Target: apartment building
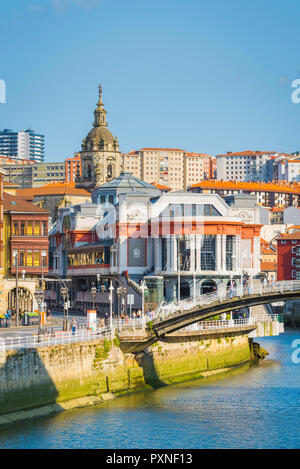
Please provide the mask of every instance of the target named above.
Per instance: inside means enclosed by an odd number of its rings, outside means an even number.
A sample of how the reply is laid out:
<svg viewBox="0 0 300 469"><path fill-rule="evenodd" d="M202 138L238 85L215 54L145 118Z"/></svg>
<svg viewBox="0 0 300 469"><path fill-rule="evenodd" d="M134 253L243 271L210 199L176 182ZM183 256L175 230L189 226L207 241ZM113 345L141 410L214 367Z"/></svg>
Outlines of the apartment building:
<svg viewBox="0 0 300 469"><path fill-rule="evenodd" d="M122 155L124 172L130 172L136 177L150 183L154 182L164 186L170 187L174 191L187 189L190 185L202 180L214 177L215 175L216 160L209 155L198 153L185 152L185 150L168 148L142 148L142 149Z"/></svg>
<svg viewBox="0 0 300 469"><path fill-rule="evenodd" d="M0 131L0 153L12 157L16 157L16 158L33 160L37 162L43 162L45 155L45 135L35 133L31 128L24 131L19 131L15 132L11 129L5 129L2 131Z"/></svg>
<svg viewBox="0 0 300 469"><path fill-rule="evenodd" d="M240 152L228 152L225 154L216 155L217 163L217 176L219 180L229 181L231 180L255 182L260 181L267 181L269 168L267 162L273 157L277 155L277 152L268 151L264 152L258 151L244 151Z"/></svg>

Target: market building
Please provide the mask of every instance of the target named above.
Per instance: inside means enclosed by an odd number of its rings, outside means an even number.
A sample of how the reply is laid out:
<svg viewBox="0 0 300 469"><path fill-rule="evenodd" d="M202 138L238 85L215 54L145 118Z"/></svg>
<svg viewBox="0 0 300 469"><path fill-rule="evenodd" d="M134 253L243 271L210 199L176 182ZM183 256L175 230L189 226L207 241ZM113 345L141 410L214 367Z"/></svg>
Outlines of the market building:
<svg viewBox="0 0 300 469"><path fill-rule="evenodd" d="M156 305L163 299L184 298L228 287L233 279L237 285L245 278L252 279L260 273L260 246L261 208L253 200L243 209L243 213L240 217L241 208L238 202L233 200L229 206L218 194L194 194L182 191L161 193L158 189L123 172L119 178L97 189L93 195L93 203L60 210L56 225L51 234L50 248L59 264L55 264L57 274L70 276L73 280L73 308L82 309L85 303L89 308L93 302L91 291L93 284L97 287L97 296L93 301L104 303L108 308L107 297L101 295L108 294L108 280L113 278L121 282L127 293L133 293L135 297L134 307L140 307L142 281L146 281L145 302L150 308ZM129 188L130 184L140 184L140 190ZM116 185L114 194L112 187Z"/></svg>

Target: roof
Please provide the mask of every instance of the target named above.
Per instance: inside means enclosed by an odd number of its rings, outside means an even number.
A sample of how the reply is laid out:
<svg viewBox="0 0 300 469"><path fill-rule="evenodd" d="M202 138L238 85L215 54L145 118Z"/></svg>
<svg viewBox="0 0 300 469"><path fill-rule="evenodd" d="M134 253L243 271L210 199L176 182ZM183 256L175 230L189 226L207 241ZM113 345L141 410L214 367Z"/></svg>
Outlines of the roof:
<svg viewBox="0 0 300 469"><path fill-rule="evenodd" d="M241 190L255 192L279 192L299 194L300 196L300 186L296 184L289 184L285 181L282 183L272 183L254 182L230 181L225 181L212 179L202 181L191 186L191 189L196 188L210 189L227 190Z"/></svg>
<svg viewBox="0 0 300 469"><path fill-rule="evenodd" d="M154 186L163 191L171 191L171 188L167 186L163 185L160 184L156 182L152 182L151 185Z"/></svg>
<svg viewBox="0 0 300 469"><path fill-rule="evenodd" d="M90 193L85 189L76 187L76 182L71 182L67 183L55 183L47 184L43 186L32 188L25 188L16 190L18 196L26 198L31 198L32 200L35 196L48 195L63 195L86 196L90 196Z"/></svg>
<svg viewBox="0 0 300 469"><path fill-rule="evenodd" d="M119 176L108 182L103 184L95 189L95 191L102 190L128 189L132 191L149 189L157 191L157 187L150 184L138 178L129 172L121 172Z"/></svg>
<svg viewBox="0 0 300 469"><path fill-rule="evenodd" d="M212 155L205 154L199 153L190 152L186 152L185 155L188 157L212 157Z"/></svg>
<svg viewBox="0 0 300 469"><path fill-rule="evenodd" d="M174 151L183 152L186 151L181 149L167 148L148 148L144 147L146 148L142 148L138 151Z"/></svg>
<svg viewBox="0 0 300 469"><path fill-rule="evenodd" d="M215 156L219 157L238 156L243 156L258 155L269 154L273 154L277 152L271 151L256 151L246 150L248 151L234 152L228 152L225 154L219 154Z"/></svg>
<svg viewBox="0 0 300 469"><path fill-rule="evenodd" d="M3 192L3 208L4 212L12 212L35 213L40 213L45 215L50 213L48 211L29 202L24 200L22 197L17 197L5 192Z"/></svg>
<svg viewBox="0 0 300 469"><path fill-rule="evenodd" d="M300 239L300 230L292 233L282 233L277 239L277 241L283 239L287 240L292 239L290 240Z"/></svg>

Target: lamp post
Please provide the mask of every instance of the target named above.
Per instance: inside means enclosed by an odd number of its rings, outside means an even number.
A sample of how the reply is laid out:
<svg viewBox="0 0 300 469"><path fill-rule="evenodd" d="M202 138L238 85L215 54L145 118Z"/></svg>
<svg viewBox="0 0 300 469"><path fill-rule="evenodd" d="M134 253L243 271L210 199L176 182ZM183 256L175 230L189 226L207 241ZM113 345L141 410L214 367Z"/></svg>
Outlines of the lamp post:
<svg viewBox="0 0 300 469"><path fill-rule="evenodd" d="M17 251L13 254L14 260L15 258L16 272L16 303L15 301L16 309L16 327L18 327L18 318L19 310L18 293L18 257L18 251Z"/></svg>
<svg viewBox="0 0 300 469"><path fill-rule="evenodd" d="M42 290L43 293L42 308L40 308L44 310L44 278L43 270L44 264L44 258L48 257L47 256L46 252L42 251L41 256L42 257L41 262L41 274Z"/></svg>
<svg viewBox="0 0 300 469"><path fill-rule="evenodd" d="M63 326L63 330L67 330L68 322L68 288L64 286L62 288L61 286L60 292L64 302L64 317Z"/></svg>
<svg viewBox="0 0 300 469"><path fill-rule="evenodd" d="M113 294L114 288L112 284L112 280L110 280L109 294L110 308L110 325L111 335L112 333L113 324L112 321L112 308L113 298Z"/></svg>
<svg viewBox="0 0 300 469"><path fill-rule="evenodd" d="M144 313L145 315L144 309L145 297L144 299L145 290L147 290L148 289L146 285L145 280L143 279L141 287L142 291L142 317L144 320Z"/></svg>
<svg viewBox="0 0 300 469"><path fill-rule="evenodd" d="M93 311L95 308L95 299L97 291L97 289L94 284L91 288L90 292L91 292L93 304Z"/></svg>

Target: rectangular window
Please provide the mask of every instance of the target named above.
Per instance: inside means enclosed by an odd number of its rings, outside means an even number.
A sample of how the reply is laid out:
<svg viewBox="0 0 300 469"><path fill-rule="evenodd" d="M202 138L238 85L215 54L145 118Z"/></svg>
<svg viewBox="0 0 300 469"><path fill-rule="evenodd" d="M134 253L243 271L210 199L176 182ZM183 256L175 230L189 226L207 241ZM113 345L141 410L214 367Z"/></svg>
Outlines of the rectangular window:
<svg viewBox="0 0 300 469"><path fill-rule="evenodd" d="M204 235L203 240L202 238L201 257L201 270L215 270L216 266L215 257L215 252L216 236L214 235Z"/></svg>
<svg viewBox="0 0 300 469"><path fill-rule="evenodd" d="M33 264L33 262L32 251L27 251L27 266L31 267Z"/></svg>
<svg viewBox="0 0 300 469"><path fill-rule="evenodd" d="M226 235L226 270L231 271L233 268L232 256L233 252L233 236L231 235Z"/></svg>
<svg viewBox="0 0 300 469"><path fill-rule="evenodd" d="M18 236L19 234L19 226L18 222L14 222L13 225L13 230L12 228L13 234L13 235Z"/></svg>
<svg viewBox="0 0 300 469"><path fill-rule="evenodd" d="M20 225L20 234L21 236L25 236L25 222L21 222Z"/></svg>
<svg viewBox="0 0 300 469"><path fill-rule="evenodd" d="M34 222L34 234L35 236L39 236L40 234L40 222Z"/></svg>
<svg viewBox="0 0 300 469"><path fill-rule="evenodd" d="M43 267L47 266L47 252L46 250L42 250L41 255L42 253L42 263Z"/></svg>
<svg viewBox="0 0 300 469"><path fill-rule="evenodd" d="M27 236L32 236L33 234L33 226L32 221L28 221L27 224Z"/></svg>
<svg viewBox="0 0 300 469"><path fill-rule="evenodd" d="M23 251L19 251L19 264L20 266L24 266L25 264L25 251L21 250Z"/></svg>
<svg viewBox="0 0 300 469"><path fill-rule="evenodd" d="M40 251L34 251L34 266L39 266L40 264Z"/></svg>
<svg viewBox="0 0 300 469"><path fill-rule="evenodd" d="M41 235L43 236L47 236L48 234L47 226L47 222L43 221L41 225Z"/></svg>
<svg viewBox="0 0 300 469"><path fill-rule="evenodd" d="M18 252L17 250L13 250L12 257L12 265L15 266L16 266L16 263Z"/></svg>

